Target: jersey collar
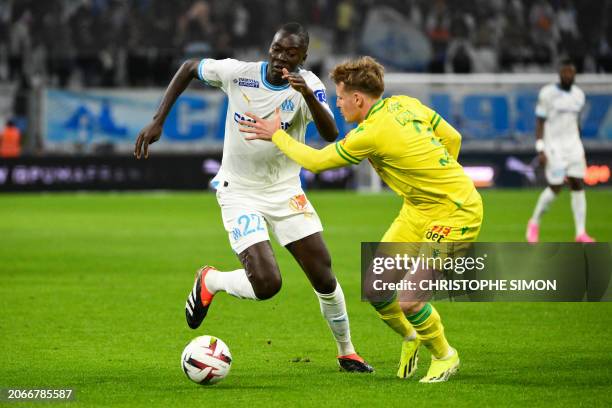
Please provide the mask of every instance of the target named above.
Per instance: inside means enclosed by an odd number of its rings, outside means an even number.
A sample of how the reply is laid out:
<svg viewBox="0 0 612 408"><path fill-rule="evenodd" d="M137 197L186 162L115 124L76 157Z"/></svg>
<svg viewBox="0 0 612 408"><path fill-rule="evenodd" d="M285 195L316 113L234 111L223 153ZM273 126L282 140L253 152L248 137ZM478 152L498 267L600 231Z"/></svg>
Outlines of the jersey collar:
<svg viewBox="0 0 612 408"><path fill-rule="evenodd" d="M384 105L386 100L385 99L381 99L373 105L371 106L366 115L365 119L367 119L372 115L382 108Z"/></svg>
<svg viewBox="0 0 612 408"><path fill-rule="evenodd" d="M290 87L289 83L280 86L274 85L268 82L266 78L266 75L268 63L264 61L261 66L261 80L265 87L271 90L278 91L284 90Z"/></svg>
<svg viewBox="0 0 612 408"><path fill-rule="evenodd" d="M572 83L572 85L569 90L566 90L562 88L560 83L556 83L556 85L557 89L563 92L571 93L569 92L571 92L574 85Z"/></svg>

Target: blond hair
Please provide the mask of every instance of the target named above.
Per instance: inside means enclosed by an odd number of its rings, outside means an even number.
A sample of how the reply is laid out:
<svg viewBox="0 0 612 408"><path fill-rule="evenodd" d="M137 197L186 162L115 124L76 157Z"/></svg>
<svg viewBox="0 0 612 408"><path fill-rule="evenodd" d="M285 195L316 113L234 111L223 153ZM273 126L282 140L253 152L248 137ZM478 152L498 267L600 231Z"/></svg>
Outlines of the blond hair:
<svg viewBox="0 0 612 408"><path fill-rule="evenodd" d="M329 75L336 84L344 83L345 88L352 91L359 91L376 98L380 97L384 91L384 67L373 58L368 56L365 56L355 60L350 60L336 66Z"/></svg>

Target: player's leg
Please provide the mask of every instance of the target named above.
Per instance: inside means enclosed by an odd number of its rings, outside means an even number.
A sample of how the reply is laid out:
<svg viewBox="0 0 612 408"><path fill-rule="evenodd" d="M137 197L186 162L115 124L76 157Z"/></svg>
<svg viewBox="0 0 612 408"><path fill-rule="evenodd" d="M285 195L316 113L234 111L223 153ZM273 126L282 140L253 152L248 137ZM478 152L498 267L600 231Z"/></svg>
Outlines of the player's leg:
<svg viewBox="0 0 612 408"><path fill-rule="evenodd" d="M347 371L362 372L372 372L373 370L361 357L356 354L351 338L349 321L343 292L331 269L331 258L320 231L285 245L301 267L310 281L319 300L321 313L326 320L336 341L338 352L338 360L341 367Z"/></svg>
<svg viewBox="0 0 612 408"><path fill-rule="evenodd" d="M204 281L207 290L213 295L219 292L225 292L234 297L258 300L265 300L270 298L280 291L282 283L280 272L271 246L270 241L262 241L252 245L240 253L238 257L244 268L229 272L224 272L216 270L210 271L206 276Z"/></svg>
<svg viewBox="0 0 612 408"><path fill-rule="evenodd" d="M219 292L225 292L232 296L243 299L264 300L271 298L280 290L282 282L280 272L269 241L262 241L252 245L240 253L238 256L244 268L225 272L210 266L205 266L198 271L193 288L188 297L186 308L186 315L189 326L194 329L198 327L205 317L215 294Z"/></svg>
<svg viewBox="0 0 612 408"><path fill-rule="evenodd" d="M576 242L594 242L594 239L587 234L586 229L586 216L587 210L586 197L584 189L584 184L583 180L586 172L586 162L583 154L581 156L569 161L567 170L568 182L570 188L571 200L571 204L575 226L575 238Z"/></svg>
<svg viewBox="0 0 612 408"><path fill-rule="evenodd" d="M371 302L372 305L376 310L379 316L385 323L405 340L411 340L416 338L416 333L400 309L396 293L392 293L388 299L381 299L381 301ZM420 238L414 233L412 224L409 217L404 214L404 209L403 207L399 215L382 237L381 242L419 242Z"/></svg>
<svg viewBox="0 0 612 408"><path fill-rule="evenodd" d="M548 186L543 190L538 199L531 218L528 223L526 234L527 242L534 243L539 241L539 227L542 215L547 211L562 189L565 176L565 164L558 158L551 154L547 154L547 161L545 171Z"/></svg>
<svg viewBox="0 0 612 408"><path fill-rule="evenodd" d="M371 302L382 321L398 334L402 339L402 346L400 359L397 374L398 378L409 378L416 372L418 359L418 353L420 342L417 333L404 314L397 299L397 293L392 293L389 298ZM413 225L415 220L407 213L407 208L404 204L399 216L394 221L381 240L381 242L400 242L415 243L420 241L420 237L414 231L419 228Z"/></svg>
<svg viewBox="0 0 612 408"><path fill-rule="evenodd" d="M428 349L432 356L432 363L428 371L427 375L422 378L420 382L441 382L445 381L458 370L459 364L459 356L456 350L450 346L444 333L444 327L440 315L432 304L428 302L400 302L400 306L410 322L418 334L418 338Z"/></svg>
<svg viewBox="0 0 612 408"><path fill-rule="evenodd" d="M286 247L293 256L304 271L312 286L317 293L332 293L338 286L336 279L331 269L331 257L320 232L316 233L287 244Z"/></svg>
<svg viewBox="0 0 612 408"><path fill-rule="evenodd" d="M432 364L428 371L428 375L420 381L425 382L434 382L425 379L429 377L445 381L457 370L459 362L458 352L448 344L441 318L435 307L428 300L432 297L430 293L419 294L410 292L400 292L399 297L399 306L417 334L417 339L428 348L432 357ZM450 221L442 220L431 223L422 236L421 242L430 237L432 241L422 243L419 253L427 257L440 257L444 259L455 252L447 244L440 244L436 241L441 234L444 242L454 230L460 231L462 227L450 227ZM420 279L431 279L434 275L434 271L420 269L413 276L418 288ZM451 364L439 371L439 367L434 367L437 363L443 361ZM465 234L470 234L468 226Z"/></svg>
<svg viewBox="0 0 612 408"><path fill-rule="evenodd" d="M421 249L430 257L440 257L444 259L451 257L464 257L471 247L470 243L477 240L482 223L483 215L482 201L478 193L474 192L473 196L458 209L448 216L438 220L431 221L422 238L424 241L431 240ZM429 383L445 381L458 370L460 362L458 352L449 343L446 337L441 318L435 307L430 302L400 299L400 306L417 333L420 340L428 349L432 356L432 361L427 374L419 381Z"/></svg>
<svg viewBox="0 0 612 408"><path fill-rule="evenodd" d="M240 191L234 192L226 186L222 186L217 192L217 198L221 207L223 223L228 235L232 248L243 264L243 268L232 271L224 272L210 266L203 267L197 272L193 287L187 299L185 307L187 323L192 328L198 328L205 317L215 294L222 291L239 298L262 300L270 298L280 290L281 284L280 272L271 247L265 218L257 209L256 200Z"/></svg>
<svg viewBox="0 0 612 408"><path fill-rule="evenodd" d="M350 333L349 322L343 292L331 269L331 261L329 253L321 235L323 229L319 218L314 208L300 188L295 186L291 186L266 197L266 212L270 228L279 243L288 249L302 268L310 281L319 300L321 311L329 326L336 341L340 356L338 361L342 368L348 371L371 372L372 368L356 354L350 339Z"/></svg>

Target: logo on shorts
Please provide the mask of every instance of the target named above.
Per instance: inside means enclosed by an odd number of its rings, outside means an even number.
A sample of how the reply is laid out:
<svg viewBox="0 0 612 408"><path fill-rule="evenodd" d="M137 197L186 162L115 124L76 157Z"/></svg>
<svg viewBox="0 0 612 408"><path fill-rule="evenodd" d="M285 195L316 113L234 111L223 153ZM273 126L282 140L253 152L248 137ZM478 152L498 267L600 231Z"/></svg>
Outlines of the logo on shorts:
<svg viewBox="0 0 612 408"><path fill-rule="evenodd" d="M439 243L451 233L453 227L445 226L440 226L436 225L426 232L425 237L428 240L434 241Z"/></svg>
<svg viewBox="0 0 612 408"><path fill-rule="evenodd" d="M307 216L312 215L312 212L307 211L308 201L305 194L300 194L293 197L289 200L289 205L291 209L295 212L302 213Z"/></svg>

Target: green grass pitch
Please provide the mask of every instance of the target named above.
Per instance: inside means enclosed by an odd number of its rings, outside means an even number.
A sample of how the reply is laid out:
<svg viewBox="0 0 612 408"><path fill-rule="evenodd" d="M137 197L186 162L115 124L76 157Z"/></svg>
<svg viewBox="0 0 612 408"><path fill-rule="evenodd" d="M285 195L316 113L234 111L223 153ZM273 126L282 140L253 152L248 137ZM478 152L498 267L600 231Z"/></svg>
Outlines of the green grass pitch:
<svg viewBox="0 0 612 408"><path fill-rule="evenodd" d="M333 339L319 311L318 302L302 272L284 249L274 246L283 276L283 290L273 299L263 302L240 300L222 294L217 297L202 328L192 332L185 323L183 306L196 269L207 262L225 270L240 267L227 242L214 196L206 193L78 194L5 195L0 198L0 388L76 388L76 400L68 406L183 407L252 406L500 406L610 406L612 402L612 354L609 347L612 330L612 304L606 303L437 303L450 341L460 352L463 368L448 384L419 384L416 379L402 381L394 377L401 341L377 317L369 305L359 301L359 242L379 239L398 211L402 200L393 194L371 195L314 192L309 195L323 221L335 271L346 293L355 347L377 370L372 376L337 372ZM485 215L481 241L520 241L539 191L484 191ZM228 344L235 360L229 377L216 386L202 387L187 381L180 367L181 350L192 337L205 334L216 335ZM588 231L600 241L612 241L612 190L588 190ZM567 191L545 217L541 236L548 241L567 241L573 239L573 224ZM423 348L417 379L425 373L430 358Z"/></svg>

